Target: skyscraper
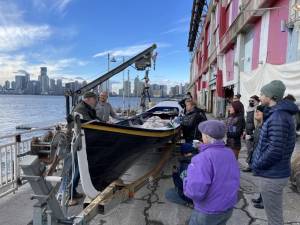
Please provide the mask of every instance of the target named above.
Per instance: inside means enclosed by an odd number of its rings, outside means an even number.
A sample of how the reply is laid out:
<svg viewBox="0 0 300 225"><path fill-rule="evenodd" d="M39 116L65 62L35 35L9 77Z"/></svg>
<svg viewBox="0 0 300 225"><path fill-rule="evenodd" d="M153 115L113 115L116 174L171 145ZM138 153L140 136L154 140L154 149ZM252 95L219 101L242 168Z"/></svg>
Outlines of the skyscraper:
<svg viewBox="0 0 300 225"><path fill-rule="evenodd" d="M16 88L16 83L17 82L13 81L11 83L11 87L14 91Z"/></svg>
<svg viewBox="0 0 300 225"><path fill-rule="evenodd" d="M50 79L50 89L49 89L51 92L51 94L55 94L56 88L55 80L54 79Z"/></svg>
<svg viewBox="0 0 300 225"><path fill-rule="evenodd" d="M10 81L6 80L8 81L5 81L5 88L6 90L10 89Z"/></svg>
<svg viewBox="0 0 300 225"><path fill-rule="evenodd" d="M48 94L49 90L49 79L47 75L47 67L41 67L40 70L40 78L41 84L42 94Z"/></svg>
<svg viewBox="0 0 300 225"><path fill-rule="evenodd" d="M30 74L29 73L25 73L25 90L27 88L30 80Z"/></svg>
<svg viewBox="0 0 300 225"><path fill-rule="evenodd" d="M26 80L25 76L21 75L16 75L15 77L16 91L18 94L22 94L24 91L26 87L25 86Z"/></svg>
<svg viewBox="0 0 300 225"><path fill-rule="evenodd" d="M56 94L61 95L63 94L63 88L62 81L63 80L59 79L55 82L57 82L56 89Z"/></svg>
<svg viewBox="0 0 300 225"><path fill-rule="evenodd" d="M133 95L136 96L140 96L138 95L139 87L140 80L138 75L134 80L134 86Z"/></svg>
<svg viewBox="0 0 300 225"><path fill-rule="evenodd" d="M131 82L127 80L125 81L124 82L124 90L125 96L130 96L131 94Z"/></svg>
<svg viewBox="0 0 300 225"><path fill-rule="evenodd" d="M168 95L167 90L167 85L160 85L161 95L161 97L167 97L167 93Z"/></svg>

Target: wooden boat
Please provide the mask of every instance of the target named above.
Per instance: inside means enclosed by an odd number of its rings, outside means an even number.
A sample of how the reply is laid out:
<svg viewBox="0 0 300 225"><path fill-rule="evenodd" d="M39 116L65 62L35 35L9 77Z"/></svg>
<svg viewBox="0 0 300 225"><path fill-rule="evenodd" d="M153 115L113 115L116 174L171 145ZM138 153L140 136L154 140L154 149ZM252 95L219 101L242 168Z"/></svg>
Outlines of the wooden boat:
<svg viewBox="0 0 300 225"><path fill-rule="evenodd" d="M180 124L172 120L180 114L182 109L176 101L163 101L158 104L144 113L129 119L120 122L116 124L109 124L96 121L82 124L81 128L82 136L81 140L82 144L82 149L77 152L79 167L83 189L85 193L88 197L93 198L112 182L119 178L135 161L139 157L149 148L158 148L169 142L174 140L177 136L179 131ZM144 128L142 127L146 120L153 117L171 121L165 127Z"/></svg>

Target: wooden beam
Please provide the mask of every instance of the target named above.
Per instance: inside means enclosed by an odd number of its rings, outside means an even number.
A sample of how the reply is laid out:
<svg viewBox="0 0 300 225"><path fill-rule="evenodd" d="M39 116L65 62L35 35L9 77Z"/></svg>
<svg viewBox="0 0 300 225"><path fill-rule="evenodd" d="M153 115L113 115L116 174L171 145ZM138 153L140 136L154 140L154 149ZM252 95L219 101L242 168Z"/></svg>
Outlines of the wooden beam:
<svg viewBox="0 0 300 225"><path fill-rule="evenodd" d="M73 225L80 225L87 224L91 220L98 214L100 213L102 214L111 209L117 205L128 199L133 197L136 191L137 191L147 183L151 179L157 178L160 172L164 166L168 161L171 155L172 150L174 149L176 145L175 143L170 143L172 144L168 144L162 148L164 152L158 164L150 171L135 181L120 188L118 180L112 183L93 200L91 202L74 220Z"/></svg>

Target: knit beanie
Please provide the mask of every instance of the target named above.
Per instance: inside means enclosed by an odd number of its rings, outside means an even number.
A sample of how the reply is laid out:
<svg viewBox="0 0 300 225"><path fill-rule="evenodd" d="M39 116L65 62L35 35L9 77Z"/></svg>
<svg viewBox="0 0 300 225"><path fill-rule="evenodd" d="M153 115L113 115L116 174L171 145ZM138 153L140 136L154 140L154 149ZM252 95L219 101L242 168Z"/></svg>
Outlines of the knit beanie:
<svg viewBox="0 0 300 225"><path fill-rule="evenodd" d="M277 101L282 100L282 99L284 95L285 89L286 91L286 86L284 85L282 81L278 80L273 80L273 81L268 84L267 84L261 88L261 93L268 97L273 99Z"/></svg>
<svg viewBox="0 0 300 225"><path fill-rule="evenodd" d="M198 130L202 133L207 135L215 139L220 140L218 139L223 139L225 135L226 131L226 129L225 125L222 121L214 120L206 120L208 121L201 122L198 126Z"/></svg>

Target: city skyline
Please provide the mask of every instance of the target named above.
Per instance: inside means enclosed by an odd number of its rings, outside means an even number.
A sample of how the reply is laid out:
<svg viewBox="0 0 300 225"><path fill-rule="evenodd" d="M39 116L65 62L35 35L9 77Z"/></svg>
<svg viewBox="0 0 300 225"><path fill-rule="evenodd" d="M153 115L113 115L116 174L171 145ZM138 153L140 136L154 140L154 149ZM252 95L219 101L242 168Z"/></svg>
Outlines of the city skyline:
<svg viewBox="0 0 300 225"><path fill-rule="evenodd" d="M66 90L70 90L74 91L87 84L87 81L78 82L80 81L69 82L63 83L63 79L54 79L49 77L47 71L48 71L47 67L40 67L40 74L37 80L32 80L30 74L25 71L20 71L15 75L14 80L6 80L4 84L0 85L0 94L21 94L44 95L63 95ZM110 82L109 89L109 93L112 95L116 95L123 96L123 88L126 96L133 96L140 97L141 95L144 84L143 80L137 76L133 79L129 80L124 80L124 87L118 88L112 88L114 82ZM173 86L154 83L150 84L149 92L151 97L163 97L183 95L187 89L188 83ZM101 85L99 90L106 90Z"/></svg>

